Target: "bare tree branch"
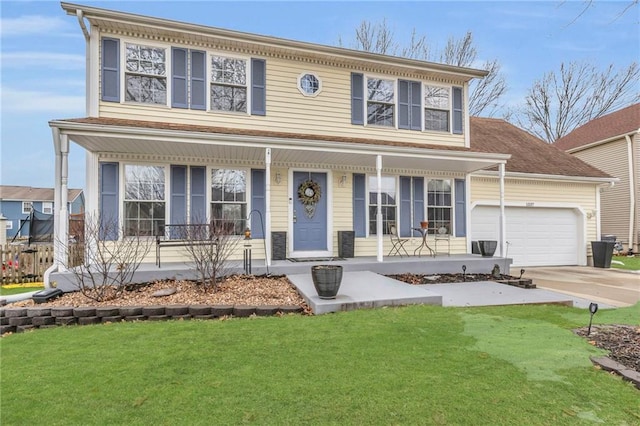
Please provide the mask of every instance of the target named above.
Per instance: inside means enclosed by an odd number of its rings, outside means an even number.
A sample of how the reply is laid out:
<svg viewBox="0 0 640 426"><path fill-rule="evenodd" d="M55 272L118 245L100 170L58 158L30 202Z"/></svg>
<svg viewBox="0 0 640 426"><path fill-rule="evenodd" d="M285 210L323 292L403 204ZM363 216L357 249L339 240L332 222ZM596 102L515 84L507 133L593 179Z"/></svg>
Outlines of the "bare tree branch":
<svg viewBox="0 0 640 426"><path fill-rule="evenodd" d="M624 69L616 70L612 64L602 71L589 63L572 62L568 64L562 64L558 73L552 71L544 75L542 79L535 81L526 98L526 105L513 117L517 124L531 133L550 143L556 140L589 121L625 106L639 101L638 80L640 76L640 69L635 61Z"/></svg>

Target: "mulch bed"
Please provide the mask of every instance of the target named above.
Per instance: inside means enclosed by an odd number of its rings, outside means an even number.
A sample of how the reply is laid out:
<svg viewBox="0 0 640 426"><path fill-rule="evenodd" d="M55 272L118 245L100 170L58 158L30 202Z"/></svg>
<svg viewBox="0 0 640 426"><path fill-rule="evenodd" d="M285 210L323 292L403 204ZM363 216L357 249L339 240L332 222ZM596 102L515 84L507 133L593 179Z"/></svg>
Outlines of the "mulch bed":
<svg viewBox="0 0 640 426"><path fill-rule="evenodd" d="M519 278L508 275L499 274L495 276L492 274L464 274L460 273L452 274L439 274L429 275L419 274L406 273L402 274L385 275L391 278L413 285L434 284L453 283L486 281L507 280L517 279Z"/></svg>
<svg viewBox="0 0 640 426"><path fill-rule="evenodd" d="M587 338L589 343L599 348L604 349L610 352L608 357L627 367L640 373L640 326L620 325L598 325L591 327L591 333L587 336L588 327L586 327L575 330L575 334Z"/></svg>

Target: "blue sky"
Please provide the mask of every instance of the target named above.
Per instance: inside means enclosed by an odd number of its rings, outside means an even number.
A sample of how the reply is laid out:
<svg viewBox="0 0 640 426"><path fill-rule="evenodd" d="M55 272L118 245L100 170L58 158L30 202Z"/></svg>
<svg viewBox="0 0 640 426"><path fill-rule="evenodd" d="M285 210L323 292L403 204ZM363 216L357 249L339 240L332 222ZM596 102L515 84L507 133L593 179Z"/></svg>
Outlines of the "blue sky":
<svg viewBox="0 0 640 426"><path fill-rule="evenodd" d="M604 68L610 64L623 67L640 58L639 9L637 5L619 16L629 2L595 0L582 16L584 1L538 1L400 2L378 1L305 2L133 1L98 1L72 2L96 7L328 45L337 45L340 37L348 48L356 27L364 20L375 22L386 20L400 42L409 39L413 27L420 34L425 34L434 46L442 47L450 36L462 37L468 30L473 33L480 60L497 58L501 62L509 88L507 105L515 106L523 102L528 88L548 71L557 70L562 62L586 61ZM65 15L57 1L2 1L0 5L1 143L0 180L2 184L52 187L54 183L54 154L49 119L84 117L84 40L76 18ZM70 159L70 187L84 187L84 150L72 143Z"/></svg>

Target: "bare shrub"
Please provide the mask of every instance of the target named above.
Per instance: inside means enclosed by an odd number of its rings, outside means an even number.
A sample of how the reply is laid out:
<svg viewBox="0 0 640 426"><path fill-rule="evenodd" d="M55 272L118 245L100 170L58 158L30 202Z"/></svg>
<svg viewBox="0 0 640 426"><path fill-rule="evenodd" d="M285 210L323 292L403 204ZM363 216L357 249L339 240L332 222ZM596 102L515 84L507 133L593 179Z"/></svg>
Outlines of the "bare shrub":
<svg viewBox="0 0 640 426"><path fill-rule="evenodd" d="M178 227L174 233L181 239L186 241L185 248L189 257L193 264L198 276L198 280L203 292L216 291L219 279L229 274L229 259L236 249L240 240L238 236L234 235L235 224L231 221L219 220L214 220L209 223L184 225Z"/></svg>
<svg viewBox="0 0 640 426"><path fill-rule="evenodd" d="M101 219L97 216L88 215L85 219L84 240L84 256L70 256L70 250L71 246L67 245L67 252L64 257L67 263L65 267L73 273L77 288L87 298L100 302L119 298L131 282L135 273L150 250L151 241L129 230L128 235L119 239L118 236L125 234L119 225L116 219Z"/></svg>

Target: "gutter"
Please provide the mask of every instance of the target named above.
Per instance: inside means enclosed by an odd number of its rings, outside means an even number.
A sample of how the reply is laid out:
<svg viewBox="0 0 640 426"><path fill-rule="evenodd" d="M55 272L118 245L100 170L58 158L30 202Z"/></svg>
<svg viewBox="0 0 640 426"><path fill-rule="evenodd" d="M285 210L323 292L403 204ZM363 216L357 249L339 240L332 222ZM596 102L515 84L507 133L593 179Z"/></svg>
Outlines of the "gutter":
<svg viewBox="0 0 640 426"><path fill-rule="evenodd" d="M615 183L618 183L621 179L613 177L609 178L601 177L577 176L556 175L532 173L516 172L508 172L505 177L512 179L530 179L565 182L590 183L599 184L603 186L613 187ZM471 176L481 176L498 177L498 171L489 171L483 170L481 171L473 172Z"/></svg>

